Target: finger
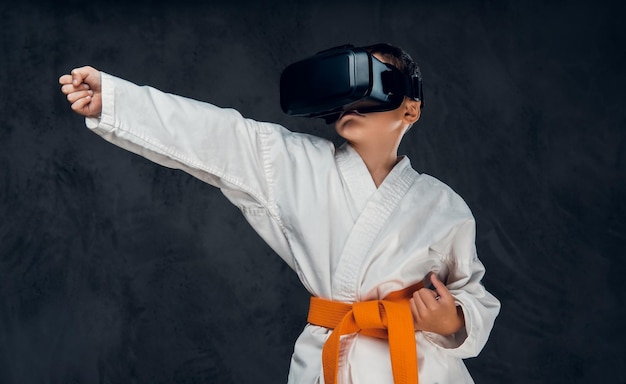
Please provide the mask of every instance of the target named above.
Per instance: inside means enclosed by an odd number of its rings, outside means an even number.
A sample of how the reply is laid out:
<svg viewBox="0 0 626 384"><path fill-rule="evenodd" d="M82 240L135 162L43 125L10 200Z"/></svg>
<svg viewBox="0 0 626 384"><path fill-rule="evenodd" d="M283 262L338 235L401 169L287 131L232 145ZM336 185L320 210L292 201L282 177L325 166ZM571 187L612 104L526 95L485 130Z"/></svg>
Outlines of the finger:
<svg viewBox="0 0 626 384"><path fill-rule="evenodd" d="M417 292L425 306L430 310L433 310L437 308L439 304L437 300L437 296L438 296L437 292L433 291L429 289L422 289Z"/></svg>
<svg viewBox="0 0 626 384"><path fill-rule="evenodd" d="M428 310L429 311L427 306L424 302L422 297L419 291L418 291L414 293L413 297L413 301L415 305L417 311L420 316L421 317L422 317L427 314Z"/></svg>
<svg viewBox="0 0 626 384"><path fill-rule="evenodd" d="M414 322L416 325L420 323L422 320L421 316L416 306L416 304L414 300L411 300L409 301L412 314L413 314Z"/></svg>
<svg viewBox="0 0 626 384"><path fill-rule="evenodd" d="M77 86L82 83L83 77L80 72L76 69L74 69L71 71L72 83L74 86Z"/></svg>
<svg viewBox="0 0 626 384"><path fill-rule="evenodd" d="M448 289L447 288L439 279L435 273L431 277L431 281L438 295L442 298L447 298L451 296Z"/></svg>
<svg viewBox="0 0 626 384"><path fill-rule="evenodd" d="M91 96L86 96L86 97L78 99L78 100L73 103L72 103L71 107L74 111L79 112L81 112L86 109L86 108L91 101Z"/></svg>
<svg viewBox="0 0 626 384"><path fill-rule="evenodd" d="M78 68L74 68L71 72L72 79L72 83L76 86L80 85L81 84L88 78L91 73L93 69L94 68L87 66L86 66Z"/></svg>
<svg viewBox="0 0 626 384"><path fill-rule="evenodd" d="M84 98L88 96L93 96L93 91L89 90L82 90L84 91L73 92L68 94L67 96L67 100L71 103L73 103L78 100L82 98Z"/></svg>
<svg viewBox="0 0 626 384"><path fill-rule="evenodd" d="M90 89L89 85L85 84L84 83L77 87L70 83L71 84L66 84L61 87L61 91L65 94L67 95L71 93Z"/></svg>
<svg viewBox="0 0 626 384"><path fill-rule="evenodd" d="M80 76L78 71L73 69L72 74L68 74L62 75L59 79L59 84L64 85L69 84L73 84L73 81L76 77L77 81L79 78L84 79L85 79L89 76ZM85 84L83 84L87 86L89 85Z"/></svg>
<svg viewBox="0 0 626 384"><path fill-rule="evenodd" d="M72 76L67 74L63 75L59 78L59 83L63 85L66 84L71 84L72 82Z"/></svg>

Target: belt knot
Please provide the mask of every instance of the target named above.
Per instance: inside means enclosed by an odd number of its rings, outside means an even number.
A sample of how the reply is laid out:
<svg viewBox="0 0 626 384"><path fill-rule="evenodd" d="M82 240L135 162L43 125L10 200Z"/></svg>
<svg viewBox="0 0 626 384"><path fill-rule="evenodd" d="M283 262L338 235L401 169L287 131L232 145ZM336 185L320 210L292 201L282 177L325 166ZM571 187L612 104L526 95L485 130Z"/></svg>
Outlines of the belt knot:
<svg viewBox="0 0 626 384"><path fill-rule="evenodd" d="M395 384L418 384L417 352L413 319L409 303L412 293L422 288L423 284L419 283L402 290L391 293L382 300L376 300L357 302L351 304L312 297L310 304L308 319L309 323L327 328L333 329L322 350L322 358L325 384L336 384L339 359L340 336L356 333L366 336L388 339L389 343L392 369Z"/></svg>

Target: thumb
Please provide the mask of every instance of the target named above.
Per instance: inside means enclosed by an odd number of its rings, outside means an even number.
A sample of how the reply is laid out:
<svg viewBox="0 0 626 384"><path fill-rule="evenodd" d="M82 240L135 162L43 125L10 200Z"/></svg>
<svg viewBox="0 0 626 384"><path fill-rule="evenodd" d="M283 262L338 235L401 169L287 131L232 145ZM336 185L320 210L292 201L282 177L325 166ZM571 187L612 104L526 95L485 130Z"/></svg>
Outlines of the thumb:
<svg viewBox="0 0 626 384"><path fill-rule="evenodd" d="M71 71L72 81L72 85L73 83L74 87L78 86L84 82L86 81L86 80L89 76L91 72L91 67L86 66L84 67L76 68Z"/></svg>
<svg viewBox="0 0 626 384"><path fill-rule="evenodd" d="M447 288L444 283L440 280L439 279L435 273L434 272L431 276L431 281L434 287L437 292L441 297L450 296L450 294Z"/></svg>

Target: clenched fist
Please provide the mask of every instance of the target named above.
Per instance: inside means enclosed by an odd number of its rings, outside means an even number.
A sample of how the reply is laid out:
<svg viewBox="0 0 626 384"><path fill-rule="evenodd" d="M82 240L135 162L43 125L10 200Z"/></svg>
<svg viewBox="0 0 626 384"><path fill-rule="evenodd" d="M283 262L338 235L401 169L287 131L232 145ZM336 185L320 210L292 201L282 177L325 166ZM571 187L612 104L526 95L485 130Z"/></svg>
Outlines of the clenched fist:
<svg viewBox="0 0 626 384"><path fill-rule="evenodd" d="M461 329L464 325L464 316L461 307L456 306L454 297L450 293L444 284L437 278L436 274L431 274L431 281L435 289L434 291L427 288L423 288L415 292L410 303L416 330L432 332L444 335L450 335L455 333Z"/></svg>
<svg viewBox="0 0 626 384"><path fill-rule="evenodd" d="M60 77L58 82L62 85L61 90L67 97L72 109L77 113L86 117L99 117L102 111L101 78L100 72L94 68L89 66L73 69L69 75L67 74Z"/></svg>

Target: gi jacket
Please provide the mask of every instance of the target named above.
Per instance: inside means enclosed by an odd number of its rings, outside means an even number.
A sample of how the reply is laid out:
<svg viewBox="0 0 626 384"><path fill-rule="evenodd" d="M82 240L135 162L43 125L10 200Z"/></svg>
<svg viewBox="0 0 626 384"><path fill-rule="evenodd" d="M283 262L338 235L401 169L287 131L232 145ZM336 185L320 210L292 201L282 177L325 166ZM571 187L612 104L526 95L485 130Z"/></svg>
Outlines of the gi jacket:
<svg viewBox="0 0 626 384"><path fill-rule="evenodd" d="M302 283L313 296L346 302L381 299L389 293L417 283L430 271L434 271L445 283L464 313L466 326L455 335L446 337L428 332L416 332L420 384L456 384L473 382L461 359L478 355L487 340L501 304L480 284L485 269L477 257L474 243L475 223L472 214L462 199L448 187L433 177L413 171L408 158L403 157L377 189L361 157L348 144L336 149L331 142L318 137L291 132L278 125L244 118L236 111L161 92L151 87L142 87L102 73L103 110L100 119L87 118L87 126L110 142L165 166L180 169L218 188L242 213L255 230L298 275ZM342 383L393 383L387 341L354 334L342 338L338 380ZM289 374L289 384L323 383L321 351L330 330L308 324L296 341Z"/></svg>

